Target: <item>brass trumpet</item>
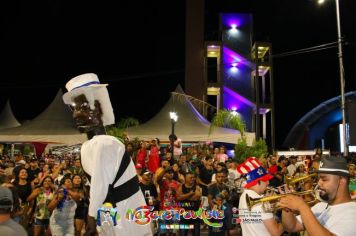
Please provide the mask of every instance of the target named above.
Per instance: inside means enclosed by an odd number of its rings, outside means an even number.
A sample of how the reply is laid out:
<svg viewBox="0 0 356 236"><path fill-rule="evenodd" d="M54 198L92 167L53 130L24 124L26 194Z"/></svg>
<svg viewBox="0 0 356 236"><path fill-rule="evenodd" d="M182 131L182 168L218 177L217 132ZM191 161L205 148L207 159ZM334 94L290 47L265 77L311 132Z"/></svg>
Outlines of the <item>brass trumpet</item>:
<svg viewBox="0 0 356 236"><path fill-rule="evenodd" d="M251 211L252 207L257 204L262 204L262 209L266 212L272 212L278 209L280 209L279 208L275 206L279 199L288 195L289 194L297 195L299 196L310 195L314 196L312 201L307 201L308 204L311 204L318 200L317 190L307 190L307 191L299 192L295 192L284 194L278 194L266 197L260 198L254 198L256 199L249 197L246 193L246 200L249 211Z"/></svg>
<svg viewBox="0 0 356 236"><path fill-rule="evenodd" d="M287 176L285 176L285 184L288 186L293 186L297 183L304 180L310 178L308 177L313 177L317 176L317 173L313 173L309 175L308 175L295 178Z"/></svg>

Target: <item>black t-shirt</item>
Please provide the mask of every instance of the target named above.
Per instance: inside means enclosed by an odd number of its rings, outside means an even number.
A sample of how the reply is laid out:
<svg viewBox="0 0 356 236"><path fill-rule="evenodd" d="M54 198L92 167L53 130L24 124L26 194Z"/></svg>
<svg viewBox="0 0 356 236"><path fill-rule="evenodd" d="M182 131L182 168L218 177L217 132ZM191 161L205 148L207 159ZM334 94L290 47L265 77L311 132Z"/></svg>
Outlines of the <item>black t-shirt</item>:
<svg viewBox="0 0 356 236"><path fill-rule="evenodd" d="M180 201L180 202L185 210L192 210L196 211L198 210L200 205L200 201L199 200L193 201L195 200L182 200L184 201ZM182 193L185 194L190 193L188 192L194 191L196 190L196 186L192 186L191 188L186 187L184 183L182 186Z"/></svg>
<svg viewBox="0 0 356 236"><path fill-rule="evenodd" d="M20 200L21 198L21 203L26 203L27 201L28 196L32 193L32 190L30 182L26 182L28 183L24 185L15 184L15 186L17 190Z"/></svg>
<svg viewBox="0 0 356 236"><path fill-rule="evenodd" d="M269 181L269 185L273 187L278 187L282 185L283 183L284 182L275 176L277 175L283 179L283 174L281 173L282 169L283 168L278 165L277 168L277 172L275 173L273 178Z"/></svg>
<svg viewBox="0 0 356 236"><path fill-rule="evenodd" d="M27 170L26 168L28 175L27 181L30 182L32 182L35 178L36 177L37 177L40 172L40 170L41 169L37 168L33 170L30 168L28 168Z"/></svg>
<svg viewBox="0 0 356 236"><path fill-rule="evenodd" d="M157 190L155 185L151 183L147 185L143 184L144 183L139 183L141 190L145 198L147 206L148 204L149 206L149 197L152 197L156 199L158 196Z"/></svg>
<svg viewBox="0 0 356 236"><path fill-rule="evenodd" d="M216 183L214 183L212 184L208 187L208 194L213 196L212 197L213 199L224 190L226 190L229 194L229 190L228 187L224 185L222 186L221 186Z"/></svg>
<svg viewBox="0 0 356 236"><path fill-rule="evenodd" d="M210 184L211 182L212 176L214 172L213 173L213 169L209 170L208 171L204 165L200 165L202 166L199 166L199 176L200 180L206 184ZM202 195L204 196L208 196L208 188L206 186L202 185L200 185L202 189Z"/></svg>

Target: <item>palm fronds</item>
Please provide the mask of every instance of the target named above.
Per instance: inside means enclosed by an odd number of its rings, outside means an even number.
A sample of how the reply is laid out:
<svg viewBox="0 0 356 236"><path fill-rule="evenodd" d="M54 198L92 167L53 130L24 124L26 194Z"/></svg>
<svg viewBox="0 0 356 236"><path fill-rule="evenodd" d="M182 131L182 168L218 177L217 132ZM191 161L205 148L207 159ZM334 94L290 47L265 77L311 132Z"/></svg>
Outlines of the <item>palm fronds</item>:
<svg viewBox="0 0 356 236"><path fill-rule="evenodd" d="M241 136L244 136L245 128L245 124L243 120L240 115L237 114L225 109L223 109L218 111L212 120L209 130L209 135L213 132L215 127L221 127L233 129L238 130L241 134Z"/></svg>

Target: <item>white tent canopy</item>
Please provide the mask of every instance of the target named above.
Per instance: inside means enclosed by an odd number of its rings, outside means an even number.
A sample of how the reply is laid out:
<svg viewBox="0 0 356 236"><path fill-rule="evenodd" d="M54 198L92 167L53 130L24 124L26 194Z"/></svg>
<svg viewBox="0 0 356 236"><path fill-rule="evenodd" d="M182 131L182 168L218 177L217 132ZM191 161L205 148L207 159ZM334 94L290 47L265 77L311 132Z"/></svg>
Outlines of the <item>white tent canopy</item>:
<svg viewBox="0 0 356 236"><path fill-rule="evenodd" d="M82 143L87 139L86 135L81 133L75 128L71 113L68 107L63 103L62 98L63 92L59 90L55 98L45 111L44 111L34 119L31 121L18 127L5 129L0 130L0 142L32 142L57 143L71 145Z"/></svg>
<svg viewBox="0 0 356 236"><path fill-rule="evenodd" d="M241 136L240 132L236 130L224 128L216 127L213 132L209 135L210 122L203 117L195 108L186 96L182 96L179 99L171 95L169 100L161 110L160 112L147 122L136 127L132 127L128 128L128 134L131 139L137 137L140 139L147 140L151 140L158 137L162 141L168 141L168 138L171 133L171 128L172 126L169 114L170 112L175 111L178 116L178 120L175 126L175 134L184 142L204 142L208 141L213 142L219 142L235 144ZM246 133L247 144L251 146L255 137L255 133ZM178 85L175 92L184 94L182 88Z"/></svg>
<svg viewBox="0 0 356 236"><path fill-rule="evenodd" d="M3 129L17 127L21 125L18 121L13 114L10 104L9 100L8 100L5 105L5 106L0 114L0 129Z"/></svg>

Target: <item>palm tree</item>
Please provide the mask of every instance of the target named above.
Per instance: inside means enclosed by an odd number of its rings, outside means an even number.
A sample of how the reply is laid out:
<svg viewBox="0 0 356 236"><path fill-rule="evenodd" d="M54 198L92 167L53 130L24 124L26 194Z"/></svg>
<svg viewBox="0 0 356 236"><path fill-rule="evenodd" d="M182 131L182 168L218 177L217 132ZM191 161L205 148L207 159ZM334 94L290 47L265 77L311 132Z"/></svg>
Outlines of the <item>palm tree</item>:
<svg viewBox="0 0 356 236"><path fill-rule="evenodd" d="M219 110L213 118L209 129L209 133L210 135L213 131L215 127L221 127L233 129L238 130L241 134L242 137L244 137L245 129L245 124L243 120L239 114L235 112L232 112L228 110L224 109L220 110Z"/></svg>
<svg viewBox="0 0 356 236"><path fill-rule="evenodd" d="M263 139L255 140L253 141L252 146L248 146L246 141L245 132L245 124L242 118L236 112L232 112L223 108L222 110L218 111L212 120L209 131L210 135L215 127L220 127L229 128L237 130L241 133L241 139L237 140L237 142L235 146L235 150L234 157L238 162L238 163L242 163L246 158L254 156L259 157L265 155L267 152L267 145Z"/></svg>

